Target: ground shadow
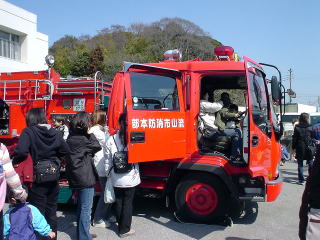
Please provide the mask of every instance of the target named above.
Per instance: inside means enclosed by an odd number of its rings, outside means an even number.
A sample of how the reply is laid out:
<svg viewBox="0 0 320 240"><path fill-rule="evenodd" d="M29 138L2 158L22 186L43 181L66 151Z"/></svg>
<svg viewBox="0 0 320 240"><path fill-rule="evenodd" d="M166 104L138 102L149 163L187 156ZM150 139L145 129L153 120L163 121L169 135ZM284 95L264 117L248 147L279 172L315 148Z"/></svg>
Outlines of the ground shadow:
<svg viewBox="0 0 320 240"><path fill-rule="evenodd" d="M284 182L292 184L299 184L298 175L297 171L295 172L288 170L281 170L282 175L283 179ZM307 168L307 166L304 171L304 173L305 177L306 177L308 173Z"/></svg>
<svg viewBox="0 0 320 240"><path fill-rule="evenodd" d="M251 224L255 222L257 218L259 210L259 207L257 202L246 201L245 204L243 212L240 217L234 220L234 223L237 224Z"/></svg>
<svg viewBox="0 0 320 240"><path fill-rule="evenodd" d="M185 222L184 223L178 222L174 215L172 211L165 207L165 201L161 199L149 199L137 197L134 202L134 215L138 217L142 217L173 230L173 231L181 233L193 239L200 239L211 233L215 231L223 231L226 227L226 226L210 224L201 224ZM256 220L258 212L258 203L247 203L241 217L233 221L236 224L252 224ZM201 231L198 229L201 228Z"/></svg>
<svg viewBox="0 0 320 240"><path fill-rule="evenodd" d="M70 237L70 239L76 239L76 205L68 204L59 204L58 207L58 211L62 211L60 212L62 213L57 216L58 220L58 231L64 233Z"/></svg>
<svg viewBox="0 0 320 240"><path fill-rule="evenodd" d="M225 226L210 224L203 224L184 222L178 222L173 213L165 205L165 201L162 199L145 198L137 196L134 201L134 211L133 215L137 217L145 218L155 223L163 226L174 231L185 235L193 239L200 239L216 231L222 231L227 227ZM58 216L58 231L68 235L72 239L76 239L76 205L66 204L60 204L57 209L61 212ZM237 219L233 219L234 224L251 224L255 222L258 214L258 204L255 202L246 202L244 210L240 217ZM109 229L117 234L117 228L116 224L112 224ZM228 240L236 239L238 238L228 238ZM200 227L201 231L198 231Z"/></svg>
<svg viewBox="0 0 320 240"><path fill-rule="evenodd" d="M249 239L245 238L233 237L228 237L224 239L227 240L264 240L262 239Z"/></svg>

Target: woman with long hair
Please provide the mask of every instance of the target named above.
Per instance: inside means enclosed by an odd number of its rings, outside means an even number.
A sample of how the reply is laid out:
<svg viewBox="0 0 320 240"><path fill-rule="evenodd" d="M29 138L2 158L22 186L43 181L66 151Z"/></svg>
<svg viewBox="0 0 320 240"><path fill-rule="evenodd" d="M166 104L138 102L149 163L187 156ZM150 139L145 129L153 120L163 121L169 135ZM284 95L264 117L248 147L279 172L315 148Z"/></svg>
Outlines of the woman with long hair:
<svg viewBox="0 0 320 240"><path fill-rule="evenodd" d="M58 180L59 176L60 166L61 159L67 157L69 153L69 149L60 132L54 129L47 122L46 116L43 108L32 108L27 113L26 120L27 128L24 129L21 134L17 146L14 151L13 158L13 163L15 164L25 160L30 152L32 158L35 178L31 188L29 189L28 196L29 203L37 207L44 216L54 232L57 233L57 221L56 217L57 203L59 188ZM42 175L47 169L53 170L50 175ZM41 236L38 237L42 240Z"/></svg>
<svg viewBox="0 0 320 240"><path fill-rule="evenodd" d="M67 160L66 169L70 187L76 191L78 195L77 212L77 240L90 240L97 236L89 233L90 225L91 212L94 194L94 186L99 177L93 161L93 156L102 149L98 141L94 135L87 133L91 126L90 114L83 112L79 112L72 118L70 125L70 133L67 142L70 149L70 158Z"/></svg>
<svg viewBox="0 0 320 240"><path fill-rule="evenodd" d="M103 227L101 228L109 227L110 225L107 220L108 220L108 216L110 211L111 204L105 204L104 199L104 193L105 187L107 180L107 174L106 169L109 170L109 165L105 166L106 150L106 140L109 136L108 132L105 132L106 126L106 112L102 110L96 110L91 116L92 127L90 128L89 133L93 133L99 142L102 149L94 155L94 163L99 176L99 182L101 187L102 193L99 198L95 211L93 222L94 227Z"/></svg>
<svg viewBox="0 0 320 240"><path fill-rule="evenodd" d="M306 160L309 167L309 170L312 166L313 154L310 150L309 146L311 145L313 141L312 134L312 130L311 126L309 122L309 114L307 113L302 113L299 118L299 123L295 125L293 137L292 142L292 147L295 151L296 153L296 157L298 164L298 172L299 184L303 184L305 180L303 173L303 161Z"/></svg>
<svg viewBox="0 0 320 240"><path fill-rule="evenodd" d="M141 180L140 179L139 166L137 163L133 164L132 168L129 172L123 173L116 173L114 169L113 162L113 158L116 152L123 151L127 150L126 120L126 115L122 114L119 118L120 129L116 134L109 137L106 144L107 150L107 156L106 160L111 168L111 179L114 189L116 201L115 202L115 208L116 216L118 224L118 232L120 237L126 237L134 234L135 232L131 227L132 220L133 204L133 200L135 191L135 187L140 184Z"/></svg>

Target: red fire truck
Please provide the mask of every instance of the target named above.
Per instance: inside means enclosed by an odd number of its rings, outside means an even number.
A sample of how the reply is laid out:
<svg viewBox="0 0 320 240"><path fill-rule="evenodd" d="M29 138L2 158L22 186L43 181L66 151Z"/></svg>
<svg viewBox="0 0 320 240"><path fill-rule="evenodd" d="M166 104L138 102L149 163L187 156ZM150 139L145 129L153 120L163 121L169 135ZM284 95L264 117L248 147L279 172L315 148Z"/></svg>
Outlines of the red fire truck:
<svg viewBox="0 0 320 240"><path fill-rule="evenodd" d="M262 65L273 66L266 64L260 64L246 57L240 62L231 47L221 46L215 49L215 61L202 61L198 59L183 62L178 61L181 56L177 50L166 51L166 61L156 63L140 64L125 62L123 70L115 75L108 110L108 125L111 135L119 130L118 117L125 113L127 121L128 158L131 163L140 162L142 182L139 187L141 189L160 192L168 201L172 203L176 211L180 216L189 220L200 222L209 222L216 218L225 214L236 204L247 200L251 201L270 202L276 200L282 190L282 179L279 173L281 126L273 110L273 104L281 104L281 74L279 82L275 76L268 80L264 71ZM202 148L206 140L199 130L200 121L199 117L201 93L205 91L211 93L211 101L218 101L222 92L228 92L233 103L237 104L246 112L241 121L243 160L241 164L230 161L230 144L217 142L208 149Z"/></svg>

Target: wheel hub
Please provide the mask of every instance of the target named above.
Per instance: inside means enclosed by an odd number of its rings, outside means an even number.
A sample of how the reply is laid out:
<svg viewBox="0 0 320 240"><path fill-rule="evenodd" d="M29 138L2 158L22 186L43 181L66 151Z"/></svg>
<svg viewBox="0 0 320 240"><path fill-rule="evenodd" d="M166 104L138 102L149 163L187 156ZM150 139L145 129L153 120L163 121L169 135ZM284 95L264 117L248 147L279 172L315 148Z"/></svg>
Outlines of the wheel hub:
<svg viewBox="0 0 320 240"><path fill-rule="evenodd" d="M202 183L198 183L193 185L187 190L186 195L186 203L190 210L196 214L205 215L207 215L211 213L216 209L218 202L218 196L214 188L211 186L207 184Z"/></svg>

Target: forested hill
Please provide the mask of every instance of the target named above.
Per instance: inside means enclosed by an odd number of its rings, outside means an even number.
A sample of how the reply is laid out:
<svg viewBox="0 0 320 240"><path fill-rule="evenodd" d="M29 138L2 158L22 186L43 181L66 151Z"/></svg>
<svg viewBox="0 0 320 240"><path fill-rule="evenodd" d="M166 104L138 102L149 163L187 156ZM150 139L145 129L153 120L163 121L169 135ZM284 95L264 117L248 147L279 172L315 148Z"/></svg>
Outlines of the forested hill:
<svg viewBox="0 0 320 240"><path fill-rule="evenodd" d="M159 21L148 24L133 24L126 28L120 25L114 25L109 28L105 28L99 31L95 36L83 35L78 38L73 36L67 35L55 42L49 50L49 53L55 57L55 68L64 78L68 75L79 76L91 76L97 71L101 71L108 79L112 79L114 75L117 71L121 70L123 61L128 61L140 63L163 61L163 52L170 49L180 49L184 60L194 59L199 57L203 60L213 60L213 48L222 43L212 38L198 26L191 22L180 18L164 18Z"/></svg>

